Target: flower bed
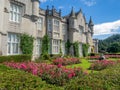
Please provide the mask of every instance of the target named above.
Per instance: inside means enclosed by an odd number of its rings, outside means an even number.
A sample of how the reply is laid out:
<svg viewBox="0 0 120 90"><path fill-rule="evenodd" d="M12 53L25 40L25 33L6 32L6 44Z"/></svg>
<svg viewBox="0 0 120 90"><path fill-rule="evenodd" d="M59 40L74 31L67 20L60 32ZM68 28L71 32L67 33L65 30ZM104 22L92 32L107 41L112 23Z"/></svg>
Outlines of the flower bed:
<svg viewBox="0 0 120 90"><path fill-rule="evenodd" d="M57 65L61 64L62 65L67 65L80 63L80 60L77 58L58 58L54 60L53 59L53 64Z"/></svg>
<svg viewBox="0 0 120 90"><path fill-rule="evenodd" d="M40 76L42 79L51 84L62 85L64 85L67 81L68 83L68 80L76 76L80 75L85 74L85 72L84 74L80 68L69 69L71 68L68 69L64 67L63 68L61 64L57 65L59 66L43 63L39 63L29 62L19 63L11 62L7 62L3 64L5 64L5 65L16 69L20 69L25 71L28 72L32 73L32 74Z"/></svg>
<svg viewBox="0 0 120 90"><path fill-rule="evenodd" d="M106 59L111 58L120 58L120 55L118 54L106 54L104 55ZM97 60L101 57L98 55L94 56L89 56L88 58L93 60Z"/></svg>
<svg viewBox="0 0 120 90"><path fill-rule="evenodd" d="M117 62L118 62L120 61L115 62L115 61L108 60L104 60L100 61L99 60L95 62L90 66L90 69L95 70L102 70L108 68L106 67L110 67L117 64Z"/></svg>

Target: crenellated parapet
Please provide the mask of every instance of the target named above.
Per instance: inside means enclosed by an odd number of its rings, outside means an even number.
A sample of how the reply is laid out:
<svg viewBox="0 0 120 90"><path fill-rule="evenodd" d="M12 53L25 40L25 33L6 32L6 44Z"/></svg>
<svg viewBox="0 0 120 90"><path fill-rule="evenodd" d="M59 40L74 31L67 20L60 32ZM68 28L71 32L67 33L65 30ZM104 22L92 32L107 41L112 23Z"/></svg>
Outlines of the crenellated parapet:
<svg viewBox="0 0 120 90"><path fill-rule="evenodd" d="M57 11L54 7L53 5L51 10L50 8L49 10L49 6L47 6L46 14L47 16L51 16L59 18L61 18L61 10Z"/></svg>

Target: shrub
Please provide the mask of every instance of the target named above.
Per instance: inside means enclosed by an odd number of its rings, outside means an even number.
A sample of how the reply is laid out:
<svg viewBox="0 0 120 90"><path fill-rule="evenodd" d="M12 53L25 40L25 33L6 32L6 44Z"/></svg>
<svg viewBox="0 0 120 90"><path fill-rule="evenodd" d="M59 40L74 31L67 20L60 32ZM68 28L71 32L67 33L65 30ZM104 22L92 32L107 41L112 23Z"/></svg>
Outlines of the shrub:
<svg viewBox="0 0 120 90"><path fill-rule="evenodd" d="M45 83L47 82L43 81L42 80L40 77L34 76L32 74L18 70L10 69L12 68L7 68L6 66L0 65L0 90L63 90L62 88L54 86L54 85L47 84Z"/></svg>
<svg viewBox="0 0 120 90"><path fill-rule="evenodd" d="M106 67L110 67L116 64L116 62L115 61L107 60L103 60L101 61L97 61L93 63L90 67L90 69L95 70L102 70L108 68Z"/></svg>
<svg viewBox="0 0 120 90"><path fill-rule="evenodd" d="M73 79L65 86L65 90L120 90L120 72L119 74L120 70L120 64L116 65L112 67L97 73L92 73L86 76L85 76L82 78L76 77L78 78Z"/></svg>
<svg viewBox="0 0 120 90"><path fill-rule="evenodd" d="M84 57L88 56L88 51L89 45L87 44L82 44L83 55Z"/></svg>
<svg viewBox="0 0 120 90"><path fill-rule="evenodd" d="M33 50L33 46L34 38L31 36L27 34L22 34L20 37L20 47L22 51L23 54L31 54L32 55Z"/></svg>
<svg viewBox="0 0 120 90"><path fill-rule="evenodd" d="M8 61L21 62L26 61L30 61L31 59L31 55L11 55L9 56L0 56L0 63Z"/></svg>
<svg viewBox="0 0 120 90"><path fill-rule="evenodd" d="M24 71L32 73L32 74L40 76L42 79L51 84L62 85L66 84L71 78L78 76L83 74L82 70L79 68L70 69L70 68L68 69L64 67L61 66L63 65L57 65L59 66L49 64L41 63L26 62L22 63L9 62L5 62L7 63L3 63L6 65L13 68L18 69L24 70Z"/></svg>
<svg viewBox="0 0 120 90"><path fill-rule="evenodd" d="M80 63L80 62L79 58L58 58L54 60L53 59L53 64L58 65L60 64L65 65L75 64Z"/></svg>

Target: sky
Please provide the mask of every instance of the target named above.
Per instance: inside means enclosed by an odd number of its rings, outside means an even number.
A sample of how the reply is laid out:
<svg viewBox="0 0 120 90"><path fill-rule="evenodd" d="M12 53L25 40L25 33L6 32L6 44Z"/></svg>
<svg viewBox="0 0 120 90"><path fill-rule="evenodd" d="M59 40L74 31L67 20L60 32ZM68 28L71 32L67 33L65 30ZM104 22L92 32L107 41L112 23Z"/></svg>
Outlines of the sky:
<svg viewBox="0 0 120 90"><path fill-rule="evenodd" d="M53 5L57 10L61 9L62 11L62 16L68 15L71 11L72 6L76 12L80 10L80 8L81 8L84 15L86 16L87 22L89 22L90 16L92 17L94 24L94 33L93 38L100 39L104 39L114 34L118 34L119 33L120 35L120 0L40 0L40 7L44 9L46 9L46 8L48 4L50 9L52 6Z"/></svg>

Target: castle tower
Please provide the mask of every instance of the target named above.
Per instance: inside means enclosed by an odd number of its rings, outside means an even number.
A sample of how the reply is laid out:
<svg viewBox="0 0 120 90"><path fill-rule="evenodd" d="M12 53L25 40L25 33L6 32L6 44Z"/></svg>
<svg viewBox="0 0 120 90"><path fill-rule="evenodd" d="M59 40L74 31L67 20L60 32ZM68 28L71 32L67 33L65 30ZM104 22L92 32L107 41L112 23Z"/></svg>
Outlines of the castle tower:
<svg viewBox="0 0 120 90"><path fill-rule="evenodd" d="M38 0L31 0L32 2L32 18L35 22L38 18L39 14L39 7L40 1Z"/></svg>
<svg viewBox="0 0 120 90"><path fill-rule="evenodd" d="M76 27L76 17L73 7L72 8L69 18L69 28L71 29Z"/></svg>
<svg viewBox="0 0 120 90"><path fill-rule="evenodd" d="M89 24L88 25L91 31L92 36L94 31L93 32L94 27L93 29L94 25L93 22L91 17L90 16Z"/></svg>

